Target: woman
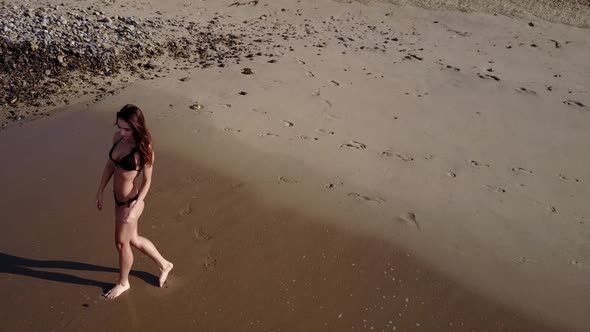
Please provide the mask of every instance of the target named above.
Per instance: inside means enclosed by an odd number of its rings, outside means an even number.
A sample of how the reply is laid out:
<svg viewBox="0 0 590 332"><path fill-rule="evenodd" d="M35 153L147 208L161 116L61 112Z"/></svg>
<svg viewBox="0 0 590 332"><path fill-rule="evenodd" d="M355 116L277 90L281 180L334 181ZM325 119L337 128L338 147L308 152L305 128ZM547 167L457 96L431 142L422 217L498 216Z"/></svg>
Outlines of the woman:
<svg viewBox="0 0 590 332"><path fill-rule="evenodd" d="M115 123L118 128L113 137L113 145L109 153L109 158L106 163L96 197L96 207L102 211L103 191L110 179L114 175L113 183L115 206L115 242L119 253L120 275L118 283L105 296L111 299L118 296L130 288L128 277L133 261L132 245L148 256L157 264L160 270L159 287L163 286L169 273L173 267L172 263L163 258L151 241L138 235L137 228L138 220L144 210L144 201L151 184L154 156L150 134L147 129L142 111L136 105L127 104L117 114ZM140 188L136 185L135 180L143 172L143 180Z"/></svg>

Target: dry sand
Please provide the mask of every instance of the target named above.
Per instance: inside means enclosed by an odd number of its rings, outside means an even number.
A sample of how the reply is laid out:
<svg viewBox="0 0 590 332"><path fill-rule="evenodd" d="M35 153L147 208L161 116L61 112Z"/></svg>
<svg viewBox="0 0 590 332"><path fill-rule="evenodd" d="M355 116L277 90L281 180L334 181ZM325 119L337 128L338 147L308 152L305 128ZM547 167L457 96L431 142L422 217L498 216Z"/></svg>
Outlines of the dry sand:
<svg viewBox="0 0 590 332"><path fill-rule="evenodd" d="M588 330L590 297L589 193L590 105L589 30L536 20L534 26L509 17L425 9L384 3L278 2L228 7L229 2L154 2L128 2L127 15L147 16L159 9L172 16L203 20L219 13L232 23L261 17L294 25L307 37L284 42L294 50L276 49L276 64L261 58L236 65L200 70L173 69L167 77L136 81L114 95L93 103L81 99L51 116L0 131L2 233L0 292L3 302L0 314L5 330L161 330L166 328L212 331L422 330ZM156 143L157 160L154 181L139 228L176 265L166 289L154 287L156 268L137 253L131 292L110 303L99 296L116 278L117 257L112 240L112 202L100 213L93 209L93 196L110 144L114 112L128 102L144 108ZM105 8L105 12L120 10L118 2ZM188 108L197 101L205 107L197 111ZM240 73L247 66L254 75Z"/></svg>
<svg viewBox="0 0 590 332"><path fill-rule="evenodd" d="M590 27L590 2L587 0L385 0L388 2L399 4L411 4L423 7L422 8L459 10L463 12L477 12L504 15L521 19L529 19L535 17L554 22L558 22L585 28ZM366 3L372 0L365 0Z"/></svg>

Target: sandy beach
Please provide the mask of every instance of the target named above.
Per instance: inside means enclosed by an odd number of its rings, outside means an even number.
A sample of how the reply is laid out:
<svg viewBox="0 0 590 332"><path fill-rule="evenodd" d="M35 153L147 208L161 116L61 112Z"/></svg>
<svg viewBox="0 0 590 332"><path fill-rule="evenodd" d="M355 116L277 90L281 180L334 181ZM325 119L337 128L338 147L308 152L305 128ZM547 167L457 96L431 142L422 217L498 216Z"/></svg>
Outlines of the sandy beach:
<svg viewBox="0 0 590 332"><path fill-rule="evenodd" d="M571 22L535 7L511 17L475 6L470 12L416 7L406 2L280 1L227 2L211 1L90 1L62 4L62 11L92 7L106 17L125 15L143 22L155 17L183 22L164 28L181 36L187 25L215 21L215 32L244 34L244 49L227 63L198 67L195 60L158 57L142 77L126 73L100 79L102 91L84 83L71 84L69 96L57 95L53 106L3 105L5 125L0 132L0 207L3 230L0 234L0 285L2 330L61 330L338 331L374 330L379 331L588 331L590 322L586 309L590 307L590 184L590 66L588 62L590 35L582 14ZM176 265L164 289L156 286L157 268L137 251L129 291L111 302L100 295L117 280L117 254L113 241L114 216L112 199L100 213L94 206L94 193L110 146L116 110L130 102L143 108L155 143L156 159L153 182L139 227ZM62 3L52 1L27 5L51 7Z"/></svg>

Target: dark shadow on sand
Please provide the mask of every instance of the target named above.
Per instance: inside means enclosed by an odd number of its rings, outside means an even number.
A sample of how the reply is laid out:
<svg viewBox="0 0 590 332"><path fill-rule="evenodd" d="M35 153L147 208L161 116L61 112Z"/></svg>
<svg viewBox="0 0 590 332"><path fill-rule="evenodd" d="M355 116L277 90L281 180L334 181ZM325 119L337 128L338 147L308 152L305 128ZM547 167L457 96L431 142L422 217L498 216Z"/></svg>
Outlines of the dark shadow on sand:
<svg viewBox="0 0 590 332"><path fill-rule="evenodd" d="M120 269L72 261L50 260L37 260L24 258L3 253L0 253L0 273L17 274L42 279L73 284L95 286L100 288L105 292L112 288L115 284L80 277L68 274L58 272L42 271L36 270L31 268L41 268L79 270L109 272L118 273ZM158 283L158 277L148 272L131 270L130 275L138 278L157 287Z"/></svg>

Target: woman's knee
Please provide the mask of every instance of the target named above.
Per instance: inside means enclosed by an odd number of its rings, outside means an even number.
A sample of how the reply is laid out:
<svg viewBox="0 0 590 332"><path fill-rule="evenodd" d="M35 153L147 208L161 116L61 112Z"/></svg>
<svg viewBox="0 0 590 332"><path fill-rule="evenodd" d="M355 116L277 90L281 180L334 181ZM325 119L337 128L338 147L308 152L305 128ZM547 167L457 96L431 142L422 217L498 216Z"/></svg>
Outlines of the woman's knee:
<svg viewBox="0 0 590 332"><path fill-rule="evenodd" d="M118 251L121 251L127 249L127 247L130 247L130 241L124 241L117 239L116 238L115 243L116 247Z"/></svg>
<svg viewBox="0 0 590 332"><path fill-rule="evenodd" d="M140 241L139 236L135 236L131 237L130 241L129 241L131 245L139 249L140 249L141 245Z"/></svg>

